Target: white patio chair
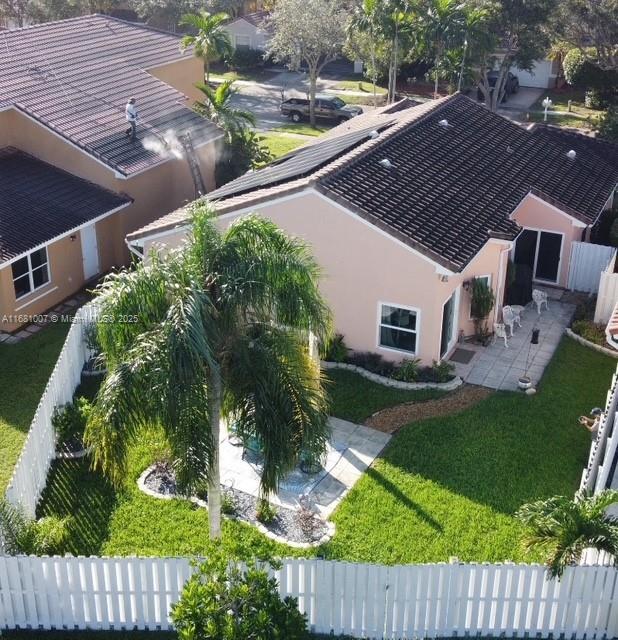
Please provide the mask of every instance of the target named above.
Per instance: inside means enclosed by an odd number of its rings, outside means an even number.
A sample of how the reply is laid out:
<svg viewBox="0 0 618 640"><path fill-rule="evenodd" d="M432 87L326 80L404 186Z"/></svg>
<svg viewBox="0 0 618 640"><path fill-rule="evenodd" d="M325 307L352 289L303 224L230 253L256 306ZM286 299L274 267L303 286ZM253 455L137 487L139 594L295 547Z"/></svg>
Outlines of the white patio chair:
<svg viewBox="0 0 618 640"><path fill-rule="evenodd" d="M546 310L548 309L548 300L547 293L538 289L533 289L532 294L533 301L536 305L539 316L541 313L541 308L544 303Z"/></svg>
<svg viewBox="0 0 618 640"><path fill-rule="evenodd" d="M514 324L518 324L521 326L519 319L514 312L511 306L507 305L502 308L502 317L504 325L510 329L510 336L513 337L514 331Z"/></svg>
<svg viewBox="0 0 618 640"><path fill-rule="evenodd" d="M494 332L493 343L499 338L504 339L505 348L508 348L508 337L506 329L506 325L503 323L494 323Z"/></svg>
<svg viewBox="0 0 618 640"><path fill-rule="evenodd" d="M510 305L510 307L515 317L515 324L517 324L517 326L521 328L521 317L525 311L525 307L521 305Z"/></svg>

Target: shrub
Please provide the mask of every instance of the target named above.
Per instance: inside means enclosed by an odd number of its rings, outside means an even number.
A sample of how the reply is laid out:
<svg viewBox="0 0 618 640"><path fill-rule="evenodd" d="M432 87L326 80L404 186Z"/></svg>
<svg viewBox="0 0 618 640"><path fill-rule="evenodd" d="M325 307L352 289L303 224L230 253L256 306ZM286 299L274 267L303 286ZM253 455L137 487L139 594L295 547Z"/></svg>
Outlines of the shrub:
<svg viewBox="0 0 618 640"><path fill-rule="evenodd" d="M223 514L228 515L234 515L236 512L236 502L232 493L224 492L221 497L221 510Z"/></svg>
<svg viewBox="0 0 618 640"><path fill-rule="evenodd" d="M384 359L381 355L371 352L355 352L347 357L347 362L365 369L373 373L384 376L390 376L393 372L395 367L393 363Z"/></svg>
<svg viewBox="0 0 618 640"><path fill-rule="evenodd" d="M180 640L269 640L277 638L288 640L308 640L306 616L298 611L297 599L290 597L280 598L275 578L269 578L267 572L254 566L244 572L234 563L230 563L220 550L209 551L209 557L188 580L183 587L180 599L171 609L171 618Z"/></svg>
<svg viewBox="0 0 618 640"><path fill-rule="evenodd" d="M618 107L614 106L610 106L600 118L597 129L600 137L614 142L618 142ZM613 246L618 246L618 227L615 229L617 221L615 219L610 232L610 239Z"/></svg>
<svg viewBox="0 0 618 640"><path fill-rule="evenodd" d="M445 360L438 362L434 359L432 366L432 373L434 378L436 382L447 382L451 380L454 376L455 366L451 363Z"/></svg>
<svg viewBox="0 0 618 640"><path fill-rule="evenodd" d="M236 48L227 60L228 66L233 70L251 69L261 66L264 62L264 53L256 49Z"/></svg>
<svg viewBox="0 0 618 640"><path fill-rule="evenodd" d="M573 322L572 327L573 332L587 340L601 346L607 346L605 332L605 328L602 324L597 324L589 320L578 320Z"/></svg>
<svg viewBox="0 0 618 640"><path fill-rule="evenodd" d="M415 358L402 361L392 374L392 377L397 380L405 382L414 382L418 380L420 369L420 358Z"/></svg>
<svg viewBox="0 0 618 640"><path fill-rule="evenodd" d="M588 61L580 49L572 49L564 56L563 65L565 79L570 85L587 90L586 101L586 106L595 109L601 109L615 102L618 95L618 72L614 70L604 70ZM590 51L590 55L594 56L594 51Z"/></svg>
<svg viewBox="0 0 618 640"><path fill-rule="evenodd" d="M52 424L54 428L59 442L64 442L73 437L82 437L89 417L92 411L92 405L90 401L83 397L78 397L74 403L68 403L62 406L55 408L52 417Z"/></svg>
<svg viewBox="0 0 618 640"><path fill-rule="evenodd" d="M592 320L594 316L594 312L596 307L596 296L591 296L584 301L577 304L576 308L573 315L573 321L586 320Z"/></svg>
<svg viewBox="0 0 618 640"><path fill-rule="evenodd" d="M344 341L344 336L338 333L324 343L320 345L320 356L323 360L333 362L344 362L348 355L348 349Z"/></svg>
<svg viewBox="0 0 618 640"><path fill-rule="evenodd" d="M476 337L480 340L487 334L486 319L490 313L494 306L495 300L493 292L491 288L485 280L478 278L474 278L472 282L471 316L474 322Z"/></svg>
<svg viewBox="0 0 618 640"><path fill-rule="evenodd" d="M259 499L256 510L256 516L257 520L263 524L268 524L274 521L276 517L277 513L276 509L265 499Z"/></svg>

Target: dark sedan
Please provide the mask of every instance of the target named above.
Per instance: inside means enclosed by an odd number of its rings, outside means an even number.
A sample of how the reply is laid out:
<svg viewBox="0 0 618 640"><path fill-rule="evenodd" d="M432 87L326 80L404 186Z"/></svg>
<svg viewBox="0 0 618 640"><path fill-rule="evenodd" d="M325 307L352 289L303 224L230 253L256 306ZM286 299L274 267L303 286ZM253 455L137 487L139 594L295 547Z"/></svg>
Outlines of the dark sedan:
<svg viewBox="0 0 618 640"><path fill-rule="evenodd" d="M501 102L505 102L510 95L515 94L519 91L519 81L517 76L510 72L508 72L506 78L504 94ZM499 71L493 71L488 74L488 80L490 89L493 93L499 75ZM477 92L477 97L479 101L483 101L484 97L483 93L479 88Z"/></svg>

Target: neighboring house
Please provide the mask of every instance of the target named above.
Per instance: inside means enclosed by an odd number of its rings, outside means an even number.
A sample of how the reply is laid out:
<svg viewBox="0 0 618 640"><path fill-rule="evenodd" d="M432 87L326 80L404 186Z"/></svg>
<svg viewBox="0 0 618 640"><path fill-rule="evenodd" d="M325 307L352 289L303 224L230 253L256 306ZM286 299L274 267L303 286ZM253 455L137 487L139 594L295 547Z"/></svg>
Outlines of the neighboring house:
<svg viewBox="0 0 618 640"><path fill-rule="evenodd" d="M561 69L560 66L560 61L545 58L534 61L531 71L522 70L514 66L511 70L519 79L520 86L548 89L552 89L557 87Z"/></svg>
<svg viewBox="0 0 618 640"><path fill-rule="evenodd" d="M269 37L268 30L263 27L264 22L270 13L266 11L257 11L252 13L248 13L232 20L225 25L225 29L229 35L232 44L235 49L240 49L264 51Z"/></svg>
<svg viewBox="0 0 618 640"><path fill-rule="evenodd" d="M413 107L404 102L361 116L332 130L328 135L281 158L262 170L250 172L210 194L222 225L253 212L273 220L288 233L305 238L324 272L321 287L332 309L337 330L343 334L350 349L376 352L391 360L417 356L426 364L449 356L461 333L472 334L470 282L474 277L486 279L498 300L490 322L498 318L504 297L509 256L518 264L517 270L531 274L529 284L565 287L572 241L586 239L605 208L609 207L618 179L618 147L548 127L525 129L459 94ZM159 243L173 247L183 241L188 225L188 212L183 208L129 235L128 241L145 252Z"/></svg>
<svg viewBox="0 0 618 640"><path fill-rule="evenodd" d="M0 203L0 331L13 331L24 323L23 318L43 312L71 295L92 278L128 261L129 252L124 241L126 234L195 198L199 176L192 172L179 138L189 132L195 151L193 156L206 190L213 188L216 141L223 133L209 121L198 116L190 107L200 93L192 85L203 77L202 62L190 53L180 54L178 36L109 17L93 15L3 32L0 37L0 148L1 152ZM125 105L130 95L136 98L139 117L137 140L131 141L126 135Z"/></svg>

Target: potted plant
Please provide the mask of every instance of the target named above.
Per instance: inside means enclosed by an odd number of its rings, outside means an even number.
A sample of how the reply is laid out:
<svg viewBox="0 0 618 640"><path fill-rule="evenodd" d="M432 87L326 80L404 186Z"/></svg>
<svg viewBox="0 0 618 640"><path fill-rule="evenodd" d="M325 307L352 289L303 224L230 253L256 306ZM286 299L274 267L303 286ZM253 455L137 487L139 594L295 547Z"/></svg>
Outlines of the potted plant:
<svg viewBox="0 0 618 640"><path fill-rule="evenodd" d="M493 292L486 280L478 278L473 278L471 286L471 316L473 320L475 329L475 335L477 342L485 345L489 342L490 333L487 326L487 319L494 306L495 300Z"/></svg>

